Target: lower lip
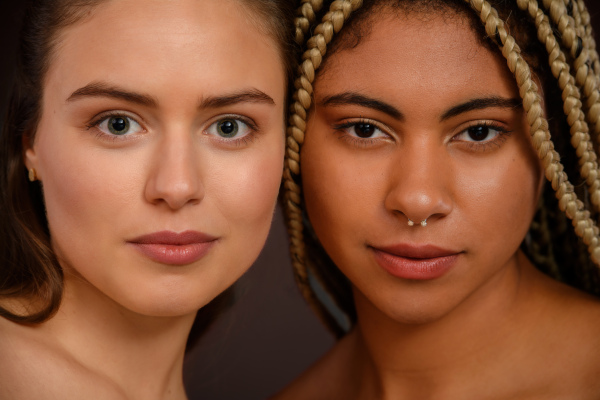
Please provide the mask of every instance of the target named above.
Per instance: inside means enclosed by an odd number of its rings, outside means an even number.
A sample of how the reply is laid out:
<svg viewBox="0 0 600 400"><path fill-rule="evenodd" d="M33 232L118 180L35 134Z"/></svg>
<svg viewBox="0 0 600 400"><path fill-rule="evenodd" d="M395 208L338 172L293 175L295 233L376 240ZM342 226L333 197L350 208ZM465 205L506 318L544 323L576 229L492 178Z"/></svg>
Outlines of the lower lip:
<svg viewBox="0 0 600 400"><path fill-rule="evenodd" d="M459 254L455 254L441 257L422 259L408 258L402 257L388 253L379 250L373 249L377 263L390 274L399 278L413 280L430 280L438 278L447 273L455 264Z"/></svg>
<svg viewBox="0 0 600 400"><path fill-rule="evenodd" d="M156 262L169 265L185 265L193 263L201 259L206 255L216 242L215 241L194 243L183 245L155 244L151 244L129 243L132 245L139 251L147 257Z"/></svg>

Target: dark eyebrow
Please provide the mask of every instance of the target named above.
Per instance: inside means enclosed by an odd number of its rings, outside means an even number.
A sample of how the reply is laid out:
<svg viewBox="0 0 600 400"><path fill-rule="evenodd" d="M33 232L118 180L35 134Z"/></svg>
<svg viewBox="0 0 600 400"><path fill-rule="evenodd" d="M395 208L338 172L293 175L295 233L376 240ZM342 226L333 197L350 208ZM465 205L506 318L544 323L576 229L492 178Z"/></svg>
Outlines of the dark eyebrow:
<svg viewBox="0 0 600 400"><path fill-rule="evenodd" d="M218 108L241 103L263 103L275 105L275 101L265 93L257 89L251 89L249 90L243 91L221 96L207 97L201 101L200 108Z"/></svg>
<svg viewBox="0 0 600 400"><path fill-rule="evenodd" d="M403 120L404 116L398 109L384 102L364 95L352 92L346 92L326 97L320 102L321 106L358 105L359 106L369 108L382 112L392 117L397 120Z"/></svg>
<svg viewBox="0 0 600 400"><path fill-rule="evenodd" d="M93 82L73 92L66 101L68 102L87 97L107 97L119 99L149 107L157 107L158 101L151 96L140 93L132 92L114 85L110 85L104 82Z"/></svg>
<svg viewBox="0 0 600 400"><path fill-rule="evenodd" d="M493 96L491 97L479 98L473 99L453 107L448 110L441 116L440 120L443 121L469 111L484 109L493 107L500 108L522 108L522 99L506 98Z"/></svg>

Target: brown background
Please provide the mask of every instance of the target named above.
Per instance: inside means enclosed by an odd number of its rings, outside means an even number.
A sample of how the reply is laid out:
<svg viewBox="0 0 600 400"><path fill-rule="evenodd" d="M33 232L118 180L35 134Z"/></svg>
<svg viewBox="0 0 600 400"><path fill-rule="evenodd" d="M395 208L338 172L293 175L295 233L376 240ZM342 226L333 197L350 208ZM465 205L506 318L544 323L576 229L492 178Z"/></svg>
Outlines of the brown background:
<svg viewBox="0 0 600 400"><path fill-rule="evenodd" d="M219 400L241 400L264 399L278 390L312 363L333 344L333 340L311 313L301 298L294 284L287 252L287 239L279 209L266 246L255 264L237 284L237 303L222 316L191 353L186 361L185 380L190 399ZM10 68L14 55L15 42L22 5L20 0L0 0L0 105L3 111L10 81ZM596 27L600 27L600 0L587 0Z"/></svg>

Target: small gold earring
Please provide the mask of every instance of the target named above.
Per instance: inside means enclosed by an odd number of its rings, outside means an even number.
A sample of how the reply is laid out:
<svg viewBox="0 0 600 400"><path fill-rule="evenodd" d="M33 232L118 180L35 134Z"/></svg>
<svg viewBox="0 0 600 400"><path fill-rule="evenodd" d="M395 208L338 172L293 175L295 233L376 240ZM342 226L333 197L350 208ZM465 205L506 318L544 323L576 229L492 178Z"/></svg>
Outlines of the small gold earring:
<svg viewBox="0 0 600 400"><path fill-rule="evenodd" d="M33 182L37 180L37 176L36 171L34 168L30 168L28 171L28 178L30 182Z"/></svg>

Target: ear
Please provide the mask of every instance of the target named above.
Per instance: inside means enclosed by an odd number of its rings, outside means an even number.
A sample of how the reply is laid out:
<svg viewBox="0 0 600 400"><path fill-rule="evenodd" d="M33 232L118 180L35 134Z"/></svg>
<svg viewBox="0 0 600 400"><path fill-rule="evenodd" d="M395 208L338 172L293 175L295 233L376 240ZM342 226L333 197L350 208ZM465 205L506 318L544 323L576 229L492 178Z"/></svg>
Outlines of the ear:
<svg viewBox="0 0 600 400"><path fill-rule="evenodd" d="M28 170L32 169L32 168L36 170L36 174L39 178L40 175L39 172L37 156L30 135L25 134L22 137L23 159L25 166Z"/></svg>

